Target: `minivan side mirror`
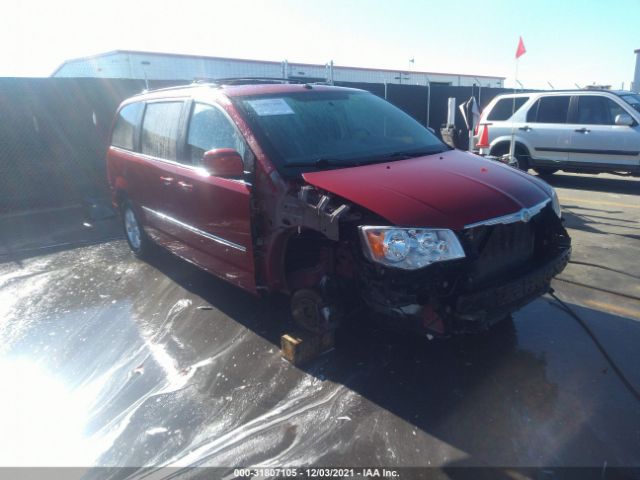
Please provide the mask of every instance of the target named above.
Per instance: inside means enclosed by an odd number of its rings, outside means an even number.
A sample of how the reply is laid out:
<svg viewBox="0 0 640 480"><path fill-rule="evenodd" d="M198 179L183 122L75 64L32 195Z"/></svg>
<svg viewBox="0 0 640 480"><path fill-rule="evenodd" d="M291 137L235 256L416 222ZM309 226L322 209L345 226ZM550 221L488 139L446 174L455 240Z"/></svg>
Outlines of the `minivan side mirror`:
<svg viewBox="0 0 640 480"><path fill-rule="evenodd" d="M625 113L616 115L615 120L615 125L626 126L633 126L635 122L634 122L633 118L628 114Z"/></svg>
<svg viewBox="0 0 640 480"><path fill-rule="evenodd" d="M205 170L212 175L223 177L241 177L244 172L243 160L239 153L235 150L230 148L219 148L205 152L202 159L202 165Z"/></svg>

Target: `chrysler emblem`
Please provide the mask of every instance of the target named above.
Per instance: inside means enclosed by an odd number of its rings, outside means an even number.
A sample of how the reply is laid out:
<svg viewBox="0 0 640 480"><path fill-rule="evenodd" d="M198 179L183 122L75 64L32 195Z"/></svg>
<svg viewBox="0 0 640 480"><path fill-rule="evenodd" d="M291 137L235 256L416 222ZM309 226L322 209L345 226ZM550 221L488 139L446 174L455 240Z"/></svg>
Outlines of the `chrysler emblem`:
<svg viewBox="0 0 640 480"><path fill-rule="evenodd" d="M521 213L521 221L526 223L527 222L531 219L531 214L529 210L527 209L523 209Z"/></svg>

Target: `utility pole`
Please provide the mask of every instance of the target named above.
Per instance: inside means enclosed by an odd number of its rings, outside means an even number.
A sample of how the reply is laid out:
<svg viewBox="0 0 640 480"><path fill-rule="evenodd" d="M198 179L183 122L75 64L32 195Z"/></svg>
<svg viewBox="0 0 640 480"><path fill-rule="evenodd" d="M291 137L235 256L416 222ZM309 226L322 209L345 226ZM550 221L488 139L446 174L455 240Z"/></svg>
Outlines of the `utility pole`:
<svg viewBox="0 0 640 480"><path fill-rule="evenodd" d="M473 77L478 83L479 90L478 95L478 104L481 109L481 93L482 85L480 81L477 77Z"/></svg>
<svg viewBox="0 0 640 480"><path fill-rule="evenodd" d="M326 80L328 84L333 85L334 85L334 81L333 68L334 64L332 59L329 63L325 64L326 74Z"/></svg>
<svg viewBox="0 0 640 480"><path fill-rule="evenodd" d="M411 78L405 73L407 72L399 72L399 76L393 78L399 80L399 84L402 84L403 77L405 80L409 80Z"/></svg>

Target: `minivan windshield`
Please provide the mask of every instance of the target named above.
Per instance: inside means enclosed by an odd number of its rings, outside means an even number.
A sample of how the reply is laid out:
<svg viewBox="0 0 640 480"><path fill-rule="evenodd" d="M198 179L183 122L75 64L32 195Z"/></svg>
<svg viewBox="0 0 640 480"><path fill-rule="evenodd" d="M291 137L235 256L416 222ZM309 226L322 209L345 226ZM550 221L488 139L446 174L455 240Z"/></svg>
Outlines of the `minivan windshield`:
<svg viewBox="0 0 640 480"><path fill-rule="evenodd" d="M288 170L316 168L337 168L362 164L397 160L436 153L451 149L411 117L384 100L370 93L357 91L307 91L246 97L240 97L238 102L259 139L265 143L278 166Z"/></svg>
<svg viewBox="0 0 640 480"><path fill-rule="evenodd" d="M636 110L640 112L640 95L636 94L624 94L619 96Z"/></svg>

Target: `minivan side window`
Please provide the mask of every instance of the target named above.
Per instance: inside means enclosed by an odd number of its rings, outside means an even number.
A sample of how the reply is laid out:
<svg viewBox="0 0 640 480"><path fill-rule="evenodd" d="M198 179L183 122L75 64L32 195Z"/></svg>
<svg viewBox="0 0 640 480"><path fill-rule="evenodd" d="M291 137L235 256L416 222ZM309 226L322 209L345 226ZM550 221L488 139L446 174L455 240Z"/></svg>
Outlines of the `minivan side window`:
<svg viewBox="0 0 640 480"><path fill-rule="evenodd" d="M618 114L627 113L624 109L616 103L606 97L596 96L578 96L578 103L576 123L580 124L601 125L615 125L615 118Z"/></svg>
<svg viewBox="0 0 640 480"><path fill-rule="evenodd" d="M111 145L128 150L134 151L135 147L135 134L141 111L142 111L143 103L133 103L125 106L119 111L112 133Z"/></svg>
<svg viewBox="0 0 640 480"><path fill-rule="evenodd" d="M514 97L510 98L505 98L498 100L488 115L487 120L492 121L502 121L507 120L525 104L529 99L529 97L515 97L515 108L514 105Z"/></svg>
<svg viewBox="0 0 640 480"><path fill-rule="evenodd" d="M180 125L180 118L183 102L154 102L146 105L142 127L141 152L144 154L168 160L177 160L177 142Z"/></svg>
<svg viewBox="0 0 640 480"><path fill-rule="evenodd" d="M544 123L553 123L558 124L567 122L568 110L569 108L570 96L550 96L546 97L542 97L532 106L527 115L527 122Z"/></svg>
<svg viewBox="0 0 640 480"><path fill-rule="evenodd" d="M193 109L190 120L187 137L187 160L196 165L200 164L202 158L205 152L209 150L223 148L231 148L239 152L243 159L245 151L244 142L234 126L222 111L215 107L200 103L195 103Z"/></svg>

